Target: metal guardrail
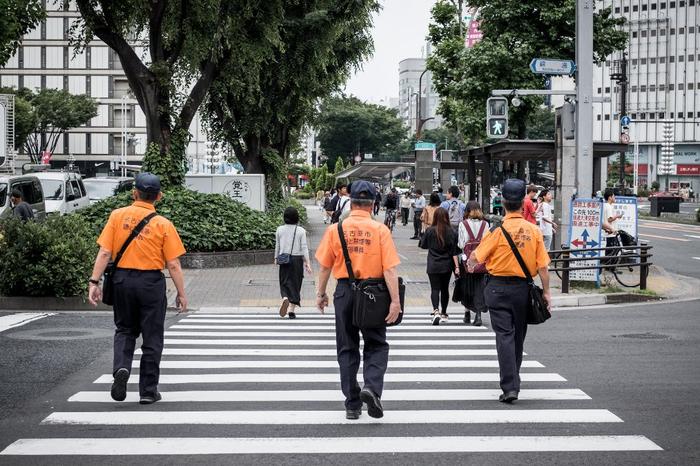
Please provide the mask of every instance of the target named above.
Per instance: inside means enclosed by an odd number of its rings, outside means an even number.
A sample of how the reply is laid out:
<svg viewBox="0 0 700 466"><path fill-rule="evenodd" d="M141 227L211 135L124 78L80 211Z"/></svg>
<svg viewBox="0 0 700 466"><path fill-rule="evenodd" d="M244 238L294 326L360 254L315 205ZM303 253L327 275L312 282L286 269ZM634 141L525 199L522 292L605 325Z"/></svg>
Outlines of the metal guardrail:
<svg viewBox="0 0 700 466"><path fill-rule="evenodd" d="M560 275L562 282L562 293L569 293L570 285L570 272L580 270L605 270L612 269L617 279L624 286L628 286L621 282L615 273L615 267L639 268L639 288L644 291L647 287L647 278L650 265L654 264L648 260L654 255L648 253L653 247L647 244L584 249L572 249L562 245L562 249L549 251L551 262L549 270ZM587 253L604 251L609 255L581 257L576 255ZM598 265L572 266L571 262L596 261Z"/></svg>

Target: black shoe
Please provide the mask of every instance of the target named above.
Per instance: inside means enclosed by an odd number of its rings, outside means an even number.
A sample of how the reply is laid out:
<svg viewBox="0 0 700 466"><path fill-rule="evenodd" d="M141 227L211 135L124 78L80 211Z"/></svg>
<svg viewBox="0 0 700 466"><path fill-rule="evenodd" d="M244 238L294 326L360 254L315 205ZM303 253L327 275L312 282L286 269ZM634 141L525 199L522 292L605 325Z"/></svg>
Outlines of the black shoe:
<svg viewBox="0 0 700 466"><path fill-rule="evenodd" d="M481 313L477 311L476 313L475 311L475 317L473 322L472 325L477 327L482 325Z"/></svg>
<svg viewBox="0 0 700 466"><path fill-rule="evenodd" d="M463 321L466 325L470 325L471 321L470 311L466 310L464 316Z"/></svg>
<svg viewBox="0 0 700 466"><path fill-rule="evenodd" d="M504 393L499 396L499 401L502 402L510 404L514 401L518 400L518 392L514 391L510 391Z"/></svg>
<svg viewBox="0 0 700 466"><path fill-rule="evenodd" d="M433 326L438 326L440 323L441 319L439 313L435 312L436 313L433 313L431 317L431 321Z"/></svg>
<svg viewBox="0 0 700 466"><path fill-rule="evenodd" d="M416 236L414 236L409 239L413 240L420 239Z"/></svg>
<svg viewBox="0 0 700 466"><path fill-rule="evenodd" d="M291 311L290 310L287 314L289 319L295 319L296 317L295 312Z"/></svg>
<svg viewBox="0 0 700 466"><path fill-rule="evenodd" d="M346 409L346 419L353 420L358 420L362 413L362 408L357 408L359 409Z"/></svg>
<svg viewBox="0 0 700 466"><path fill-rule="evenodd" d="M124 368L120 368L115 372L114 376L114 380L111 389L111 396L113 400L118 401L124 401L126 397L127 389L127 384L130 374L128 369Z"/></svg>
<svg viewBox="0 0 700 466"><path fill-rule="evenodd" d="M367 411L369 416L375 418L383 418L383 408L380 401L379 397L377 395L367 388L363 388L360 393L360 398L363 402L367 404Z"/></svg>
<svg viewBox="0 0 700 466"><path fill-rule="evenodd" d="M162 398L161 394L157 391L155 397L147 396L142 396L140 399L139 403L142 404L152 404L156 402L161 400Z"/></svg>

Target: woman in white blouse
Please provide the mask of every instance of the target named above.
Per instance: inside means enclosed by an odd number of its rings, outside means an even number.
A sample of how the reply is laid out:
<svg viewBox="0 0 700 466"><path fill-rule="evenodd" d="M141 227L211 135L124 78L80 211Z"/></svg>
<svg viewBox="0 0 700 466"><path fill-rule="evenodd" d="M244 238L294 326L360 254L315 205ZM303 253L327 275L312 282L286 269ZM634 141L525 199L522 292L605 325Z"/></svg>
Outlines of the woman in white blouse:
<svg viewBox="0 0 700 466"><path fill-rule="evenodd" d="M284 212L283 216L285 224L276 229L275 262L279 267L279 281L282 300L279 311L281 317L287 316L291 319L296 318L295 309L300 306L300 294L305 270L308 274L312 273L306 232L304 228L298 225L299 221L298 211L292 207L287 207ZM289 257L279 261L281 255L289 255Z"/></svg>

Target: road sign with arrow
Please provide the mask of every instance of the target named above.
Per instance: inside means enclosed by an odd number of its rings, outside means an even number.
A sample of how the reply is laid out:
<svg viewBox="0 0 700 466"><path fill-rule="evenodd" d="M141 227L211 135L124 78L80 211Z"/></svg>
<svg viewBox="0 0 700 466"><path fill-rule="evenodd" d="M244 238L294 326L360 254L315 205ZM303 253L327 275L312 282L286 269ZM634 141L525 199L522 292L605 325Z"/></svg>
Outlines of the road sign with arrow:
<svg viewBox="0 0 700 466"><path fill-rule="evenodd" d="M571 256L589 260L576 261L571 263L571 267L598 266L598 260L591 260L602 255L601 251L597 251L593 249L604 247L602 243L602 228L603 205L599 199L574 199L571 204L571 221L569 232ZM599 272L596 268L588 270L577 270L570 273L570 280L599 282Z"/></svg>
<svg viewBox="0 0 700 466"><path fill-rule="evenodd" d="M572 60L546 59L538 58L534 58L530 63L530 68L532 72L536 74L555 75L572 75L576 70L576 63Z"/></svg>

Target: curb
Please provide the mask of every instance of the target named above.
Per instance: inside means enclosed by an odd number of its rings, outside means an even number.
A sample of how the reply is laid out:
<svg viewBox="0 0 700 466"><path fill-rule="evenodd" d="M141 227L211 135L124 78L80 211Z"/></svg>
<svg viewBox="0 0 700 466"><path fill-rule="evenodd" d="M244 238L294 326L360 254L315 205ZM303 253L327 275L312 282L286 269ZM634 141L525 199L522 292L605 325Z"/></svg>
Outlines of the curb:
<svg viewBox="0 0 700 466"><path fill-rule="evenodd" d="M97 307L93 306L85 299L81 297L69 297L65 298L45 297L0 297L0 308L2 311L15 310L31 310L54 311L112 311L112 307L99 303Z"/></svg>
<svg viewBox="0 0 700 466"><path fill-rule="evenodd" d="M552 296L552 307L571 307L590 306L606 304L608 296L603 294L585 294L573 295L558 295Z"/></svg>

